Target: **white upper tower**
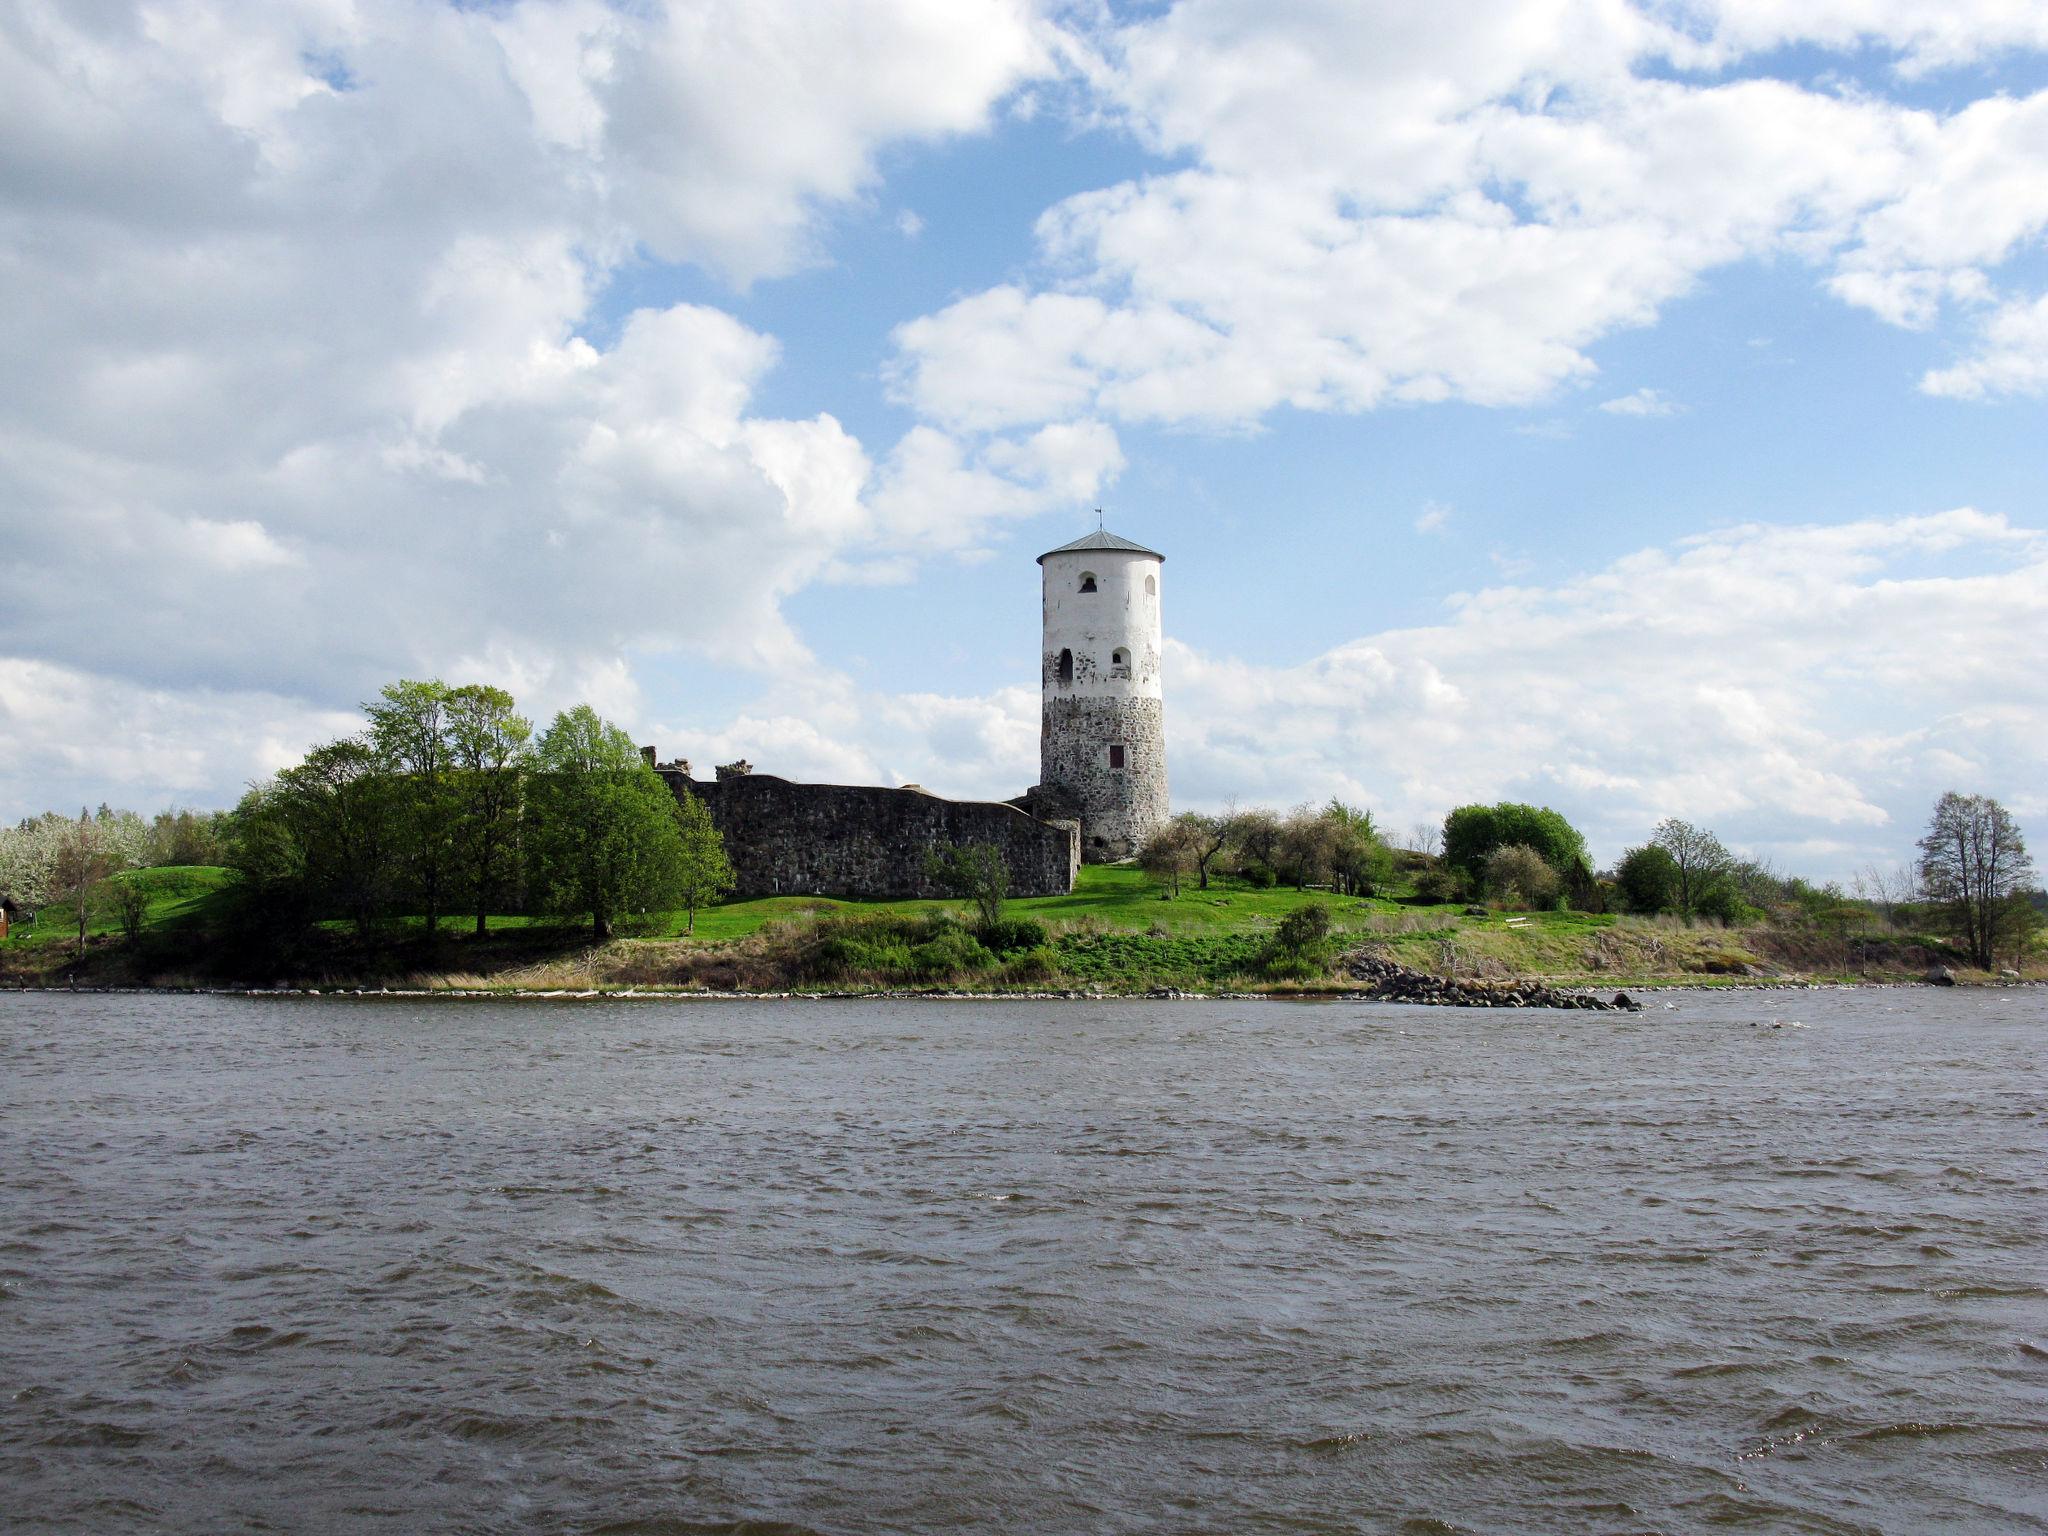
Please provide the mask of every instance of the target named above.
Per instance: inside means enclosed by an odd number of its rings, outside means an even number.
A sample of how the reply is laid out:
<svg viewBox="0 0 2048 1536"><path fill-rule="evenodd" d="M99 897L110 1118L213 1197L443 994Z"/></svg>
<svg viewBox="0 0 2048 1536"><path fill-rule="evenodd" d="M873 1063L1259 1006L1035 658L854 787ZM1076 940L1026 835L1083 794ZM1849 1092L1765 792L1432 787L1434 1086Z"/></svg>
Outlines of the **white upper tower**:
<svg viewBox="0 0 2048 1536"><path fill-rule="evenodd" d="M1041 785L1079 809L1084 861L1099 862L1130 857L1169 818L1161 678L1161 553L1100 530L1038 557L1043 574Z"/></svg>

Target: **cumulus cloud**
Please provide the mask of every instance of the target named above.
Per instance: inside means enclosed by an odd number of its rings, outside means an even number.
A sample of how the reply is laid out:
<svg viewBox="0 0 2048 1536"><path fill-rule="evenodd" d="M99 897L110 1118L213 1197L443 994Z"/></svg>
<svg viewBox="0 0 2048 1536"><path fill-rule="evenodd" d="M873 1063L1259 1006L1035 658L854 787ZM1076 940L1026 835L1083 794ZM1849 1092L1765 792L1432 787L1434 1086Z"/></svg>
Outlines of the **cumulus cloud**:
<svg viewBox="0 0 2048 1536"><path fill-rule="evenodd" d="M1443 624L1366 636L1292 667L1258 666L1171 642L1166 665L1176 802L1344 798L1369 804L1394 827L1436 817L1463 801L1514 797L1567 811L1609 859L1667 814L1699 820L1756 852L1799 857L1808 872L1847 874L1864 861L1902 857L1936 795L1966 782L2021 802L2048 769L2048 679L2012 663L2013 638L2048 628L2048 535L1970 510L1832 526L1740 527L1637 553L1553 586L1502 586L1459 597Z"/></svg>
<svg viewBox="0 0 2048 1536"><path fill-rule="evenodd" d="M1245 425L1280 407L1356 412L1399 401L1531 402L1595 371L1588 347L1619 329L1644 325L1714 268L1751 257L1809 262L1840 299L1912 327L1996 297L1992 273L2048 230L2048 95L1987 95L1948 113L1771 76L1757 55L1796 42L1887 50L1903 70L1979 58L2005 47L2041 47L2042 26L1990 1L1950 20L1899 4L1560 5L1554 0L1463 0L1457 23L1327 0L1188 0L1103 35L1089 77L1104 106L1147 148L1184 166L1064 199L1039 221L1040 278L975 292L897 330L897 394L952 430L1011 428L1079 413L1126 421Z"/></svg>
<svg viewBox="0 0 2048 1536"><path fill-rule="evenodd" d="M867 195L885 147L979 129L1005 92L1049 66L1048 29L1022 0L886 0L837 15L758 0L625 7L582 0L466 8L388 0L187 0L80 8L32 1L0 13L0 499L14 511L0 573L0 651L36 666L34 688L92 690L96 717L150 699L164 727L295 698L312 721L394 674L488 667L546 708L572 690L627 709L638 701L623 655L682 647L729 666L786 667L807 656L781 605L807 583L896 566L926 551L934 492L915 442L886 456L883 471L832 415L779 420L752 404L777 342L702 304L600 318L605 287L628 261L693 262L740 284L814 261L819 214ZM1079 493L1121 462L1108 429L1073 422L962 451L974 477L946 510L950 547L969 548L991 522ZM47 761L81 719L16 700L9 758ZM209 741L189 761L222 762Z"/></svg>
<svg viewBox="0 0 2048 1536"><path fill-rule="evenodd" d="M1449 505L1438 502L1431 502L1426 504L1414 521L1414 528L1417 533L1428 534L1442 532L1449 523L1453 510Z"/></svg>
<svg viewBox="0 0 2048 1536"><path fill-rule="evenodd" d="M1984 322L1976 349L1967 359L1949 368L1928 371L1920 386L1929 394L1964 399L1979 399L1999 395L2039 395L2048 390L2048 294L2029 303L2021 301L2003 305Z"/></svg>

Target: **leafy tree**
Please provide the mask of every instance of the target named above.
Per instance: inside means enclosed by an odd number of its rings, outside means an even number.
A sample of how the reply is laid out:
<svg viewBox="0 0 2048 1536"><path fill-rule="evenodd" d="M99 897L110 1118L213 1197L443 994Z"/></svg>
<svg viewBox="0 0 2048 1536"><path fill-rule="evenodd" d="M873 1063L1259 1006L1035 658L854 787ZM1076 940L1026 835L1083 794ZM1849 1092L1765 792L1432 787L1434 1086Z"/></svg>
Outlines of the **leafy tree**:
<svg viewBox="0 0 2048 1536"><path fill-rule="evenodd" d="M158 812L149 826L145 862L152 867L201 865L216 866L228 863L228 815L221 812L201 812L180 808Z"/></svg>
<svg viewBox="0 0 2048 1536"><path fill-rule="evenodd" d="M1518 903L1532 907L1545 907L1554 900L1560 887L1559 875L1535 849L1525 845L1513 844L1493 849L1484 860L1484 887L1491 898L1506 904Z"/></svg>
<svg viewBox="0 0 2048 1536"><path fill-rule="evenodd" d="M1204 841L1203 831L1185 817L1177 817L1156 830L1138 851L1137 861L1141 869L1162 882L1169 897L1178 897L1185 878L1198 867L1200 850Z"/></svg>
<svg viewBox="0 0 2048 1536"><path fill-rule="evenodd" d="M1000 925L1010 886L1010 871L999 847L989 843L978 843L931 850L926 857L926 877L946 891L975 905L982 931L993 931Z"/></svg>
<svg viewBox="0 0 2048 1536"><path fill-rule="evenodd" d="M1264 871L1263 879L1269 885L1271 872L1277 869L1280 855L1281 821L1272 811L1261 807L1238 812L1234 832L1233 853L1240 875L1252 871Z"/></svg>
<svg viewBox="0 0 2048 1536"><path fill-rule="evenodd" d="M624 912L671 906L682 895L685 855L678 800L622 730L606 722L586 705L558 714L537 744L527 810L527 847L533 870L532 889L548 911L589 914L595 941L609 940L615 919Z"/></svg>
<svg viewBox="0 0 2048 1536"><path fill-rule="evenodd" d="M1561 878L1576 864L1589 861L1583 837L1561 814L1549 808L1502 801L1492 805L1469 805L1456 808L1444 819L1442 859L1476 881L1482 879L1484 858L1496 848L1518 844L1533 848Z"/></svg>
<svg viewBox="0 0 2048 1536"><path fill-rule="evenodd" d="M476 935L483 936L492 904L503 900L517 870L523 776L532 734L531 722L517 712L512 695L498 688L474 683L449 690L444 704L452 785L455 876L474 914Z"/></svg>
<svg viewBox="0 0 2048 1536"><path fill-rule="evenodd" d="M1321 814L1330 825L1325 849L1332 883L1345 894L1371 895L1383 888L1393 877L1393 856L1380 835L1370 810L1351 806L1333 797Z"/></svg>
<svg viewBox="0 0 2048 1536"><path fill-rule="evenodd" d="M1926 835L1919 841L1921 881L1929 898L1937 903L1977 967L1991 970L2001 942L2010 939L2019 912L2012 898L2024 893L2032 879L2033 867L2017 823L2000 803L1987 796L1950 793L1944 794L1934 809Z"/></svg>
<svg viewBox="0 0 2048 1536"><path fill-rule="evenodd" d="M97 819L83 812L56 837L49 870L48 897L73 907L78 951L82 956L91 915L108 892L107 881L132 863L129 841L104 805Z"/></svg>
<svg viewBox="0 0 2048 1536"><path fill-rule="evenodd" d="M694 934L694 914L700 906L707 905L734 887L735 881L722 836L712 820L707 807L694 795L686 795L678 801L682 847L675 891L686 912L686 933Z"/></svg>
<svg viewBox="0 0 2048 1536"><path fill-rule="evenodd" d="M383 687L379 702L365 705L371 746L396 777L393 787L393 850L422 906L430 934L437 931L440 913L455 864L458 810L450 773L453 757L449 716L450 689L438 680L402 680Z"/></svg>
<svg viewBox="0 0 2048 1536"><path fill-rule="evenodd" d="M1677 900L1679 873L1673 856L1659 844L1651 843L1626 852L1616 871L1616 883L1630 911L1641 914L1654 914L1672 909Z"/></svg>
<svg viewBox="0 0 2048 1536"><path fill-rule="evenodd" d="M1197 875L1199 889L1208 890L1212 862L1237 840L1239 816L1234 801L1220 814L1185 812L1174 819L1188 827L1194 868Z"/></svg>
<svg viewBox="0 0 2048 1536"><path fill-rule="evenodd" d="M110 895L125 938L132 943L139 939L146 919L149 902L149 889L136 875L136 871L130 870L123 876L110 880Z"/></svg>
<svg viewBox="0 0 2048 1536"><path fill-rule="evenodd" d="M1726 879L1734 865L1733 857L1712 832L1676 818L1668 818L1658 824L1652 838L1653 844L1669 854L1676 871L1675 901L1681 914L1690 918L1698 913L1712 891Z"/></svg>
<svg viewBox="0 0 2048 1536"><path fill-rule="evenodd" d="M360 938L367 938L386 916L394 895L395 846L402 836L392 776L374 746L359 737L315 747L300 765L284 770L247 806L245 868L274 897L296 902L309 910L334 912L349 919Z"/></svg>

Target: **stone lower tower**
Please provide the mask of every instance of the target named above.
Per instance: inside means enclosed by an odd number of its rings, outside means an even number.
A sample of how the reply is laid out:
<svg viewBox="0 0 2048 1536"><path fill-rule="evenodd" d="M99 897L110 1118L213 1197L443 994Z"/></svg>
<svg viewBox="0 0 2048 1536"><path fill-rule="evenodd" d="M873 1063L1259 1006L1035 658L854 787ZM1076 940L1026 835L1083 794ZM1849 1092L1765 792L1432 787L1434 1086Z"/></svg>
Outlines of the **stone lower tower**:
<svg viewBox="0 0 2048 1536"><path fill-rule="evenodd" d="M1078 811L1082 825L1082 858L1088 863L1131 857L1169 815L1161 678L1161 554L1100 530L1042 555L1043 609L1041 788Z"/></svg>

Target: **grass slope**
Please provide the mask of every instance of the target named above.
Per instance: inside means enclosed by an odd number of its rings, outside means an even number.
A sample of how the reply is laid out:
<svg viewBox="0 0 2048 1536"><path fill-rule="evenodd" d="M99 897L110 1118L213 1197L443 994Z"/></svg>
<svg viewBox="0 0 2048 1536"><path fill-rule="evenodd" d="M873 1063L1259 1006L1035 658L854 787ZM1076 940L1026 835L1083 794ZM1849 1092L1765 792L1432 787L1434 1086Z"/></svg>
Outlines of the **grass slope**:
<svg viewBox="0 0 2048 1536"><path fill-rule="evenodd" d="M1044 924L1049 942L1031 960L961 973L950 980L977 987L1077 987L1111 992L1256 986L1262 951L1279 920L1310 901L1324 901L1335 919L1331 951L1369 943L1412 969L1481 980L1532 978L1600 986L1682 981L1907 979L1938 963L1962 969L1953 950L1939 939L1905 935L1846 938L1803 928L1694 926L1673 919L1553 912L1519 914L1246 886L1224 879L1166 901L1154 880L1131 866L1085 866L1072 894L1009 902L1008 916ZM454 985L515 988L665 987L766 990L808 985L801 957L815 948L819 929L961 911L958 901L854 901L786 896L734 902L698 912L694 937L683 938L684 914L651 914L607 946L592 947L581 924L519 916L493 917L487 937L475 939L467 918L451 918L431 937L417 919L397 921L365 948L339 923L328 924L298 953L263 974L233 974L207 932L236 877L229 870L194 867L137 871L120 878L145 884L151 899L142 943L124 945L112 906L94 914L86 960L73 961L70 912L53 906L0 947L0 981L173 983L196 979L347 985ZM949 978L926 973L917 982L940 986Z"/></svg>

